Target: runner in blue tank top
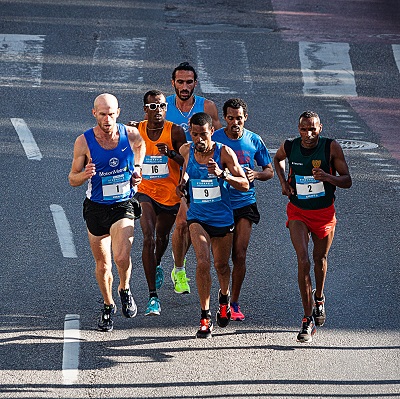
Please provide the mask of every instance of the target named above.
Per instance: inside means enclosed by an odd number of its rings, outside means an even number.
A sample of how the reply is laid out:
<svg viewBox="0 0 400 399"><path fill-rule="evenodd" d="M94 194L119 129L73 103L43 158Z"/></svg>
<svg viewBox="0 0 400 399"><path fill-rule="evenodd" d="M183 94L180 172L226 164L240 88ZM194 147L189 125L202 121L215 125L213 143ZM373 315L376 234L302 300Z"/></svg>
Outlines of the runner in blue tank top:
<svg viewBox="0 0 400 399"><path fill-rule="evenodd" d="M187 137L187 141L191 142L191 137L188 129L190 116L198 112L206 112L211 116L213 126L216 130L222 126L218 116L218 111L213 101L194 95L194 91L197 84L197 74L194 68L188 62L183 62L176 67L172 73L171 83L176 93L166 98L168 105L167 110L166 119L180 125L184 128ZM175 228L172 235L172 249L174 260L174 266L171 272L171 277L174 284L174 292L181 293L191 292L186 275L186 254L190 246L190 240L186 217L188 206L187 199L182 197L175 223Z"/></svg>
<svg viewBox="0 0 400 399"><path fill-rule="evenodd" d="M235 228L233 239L232 259L233 265L232 276L231 319L239 321L245 318L239 306L239 296L246 272L246 259L253 223L259 223L260 215L257 207L254 180L265 181L273 178L272 160L264 143L260 136L246 129L244 124L248 117L247 105L242 99L233 98L224 102L223 113L227 126L216 131L213 136L213 140L223 143L233 149L238 158L240 164L245 172L250 184L250 189L245 193L230 187L230 197L234 214ZM262 171L255 170L255 161Z"/></svg>
<svg viewBox="0 0 400 399"><path fill-rule="evenodd" d="M202 112L193 115L190 121L190 130L193 143L184 144L181 148L181 154L184 158L184 162L182 178L178 189L183 197L186 185L189 180L189 187L191 203L188 213L188 221L190 236L197 259L196 280L199 295L201 310L200 328L195 335L199 338L207 338L211 336L212 327L210 303L211 277L210 273L212 253L220 287L219 294L219 307L216 317L219 327L226 327L230 320L229 290L230 274L229 260L232 246L233 220L233 212L230 206L228 184L239 190L246 191L249 187L249 183L232 149L224 145L218 144L212 141L213 128L211 116Z"/></svg>
<svg viewBox="0 0 400 399"><path fill-rule="evenodd" d="M70 184L74 187L83 185L87 180L88 186L84 203L83 215L86 222L90 245L96 264L96 277L103 299L104 304L98 324L98 329L102 331L111 331L113 327L113 318L116 308L112 293L113 276L112 271L112 254L116 264L120 281L118 287L124 317L132 318L137 314L137 308L132 296L129 285L132 267L130 254L133 241L134 229L134 219L140 217L140 205L132 197L141 179L141 167L145 154L145 145L136 127L126 127L116 122L120 112L118 101L115 96L105 93L96 97L92 112L98 124L93 128L88 130L76 139L74 147L74 154L69 179Z"/></svg>

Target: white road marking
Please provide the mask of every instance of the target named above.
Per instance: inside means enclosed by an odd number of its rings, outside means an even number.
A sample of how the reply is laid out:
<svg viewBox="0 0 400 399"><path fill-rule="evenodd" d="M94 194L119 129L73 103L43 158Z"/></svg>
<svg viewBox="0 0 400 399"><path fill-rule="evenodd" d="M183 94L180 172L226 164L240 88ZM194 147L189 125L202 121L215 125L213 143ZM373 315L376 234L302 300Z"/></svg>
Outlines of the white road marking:
<svg viewBox="0 0 400 399"><path fill-rule="evenodd" d="M353 96L357 96L355 80L349 54L350 47L348 43L327 43L299 42L299 53L303 78L303 92L305 96L328 96L332 97Z"/></svg>
<svg viewBox="0 0 400 399"><path fill-rule="evenodd" d="M199 77L200 88L203 93L212 94L210 93L221 94L234 94L239 93L248 94L252 93L253 83L251 77L249 64L246 47L244 41L234 41L228 42L220 40L196 40L197 54L197 70ZM232 54L232 59L225 60L226 65L229 65L229 69L220 65L220 52L221 48L225 48L226 54Z"/></svg>
<svg viewBox="0 0 400 399"><path fill-rule="evenodd" d="M122 89L132 89L133 84L143 82L143 73L145 52L147 39L143 37L128 39L124 38L109 40L97 40L97 46L93 54L91 76L90 78L92 86L96 83L96 90L98 85L102 87L112 85L115 91L115 85Z"/></svg>
<svg viewBox="0 0 400 399"><path fill-rule="evenodd" d="M58 236L61 249L63 256L67 258L77 258L77 253L73 241L73 237L70 225L67 219L64 211L62 207L55 204L50 205L50 209L52 213L54 222Z"/></svg>
<svg viewBox="0 0 400 399"><path fill-rule="evenodd" d="M45 36L37 35L9 34L0 34L0 86L24 86L37 87L41 85L41 79L43 59L43 51Z"/></svg>
<svg viewBox="0 0 400 399"><path fill-rule="evenodd" d="M79 361L80 339L80 316L76 314L68 314L65 316L64 327L64 335L63 358L62 366L63 384L65 385L69 385L73 384L77 381L79 372Z"/></svg>
<svg viewBox="0 0 400 399"><path fill-rule="evenodd" d="M37 145L29 128L23 119L17 118L11 118L11 121L18 135L25 152L28 159L33 160L42 160L42 155Z"/></svg>
<svg viewBox="0 0 400 399"><path fill-rule="evenodd" d="M396 64L399 71L400 74L400 45L398 44L392 44L392 48Z"/></svg>

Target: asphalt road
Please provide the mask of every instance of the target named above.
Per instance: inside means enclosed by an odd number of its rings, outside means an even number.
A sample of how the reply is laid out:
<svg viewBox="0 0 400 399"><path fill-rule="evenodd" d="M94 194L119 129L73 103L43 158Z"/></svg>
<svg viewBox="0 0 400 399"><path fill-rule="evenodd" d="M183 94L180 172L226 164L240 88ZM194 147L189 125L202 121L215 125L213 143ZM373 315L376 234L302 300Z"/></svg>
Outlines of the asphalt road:
<svg viewBox="0 0 400 399"><path fill-rule="evenodd" d="M400 396L399 355L399 252L400 148L398 136L400 93L400 11L397 1L340 1L323 4L317 1L247 1L245 5L220 1L73 1L0 1L0 160L1 164L0 247L2 255L0 301L0 398L310 398L392 398ZM228 97L240 96L249 104L249 118L246 127L260 134L272 152L284 139L297 135L297 117L303 110L314 109L320 114L326 136L348 141L346 154L354 184L350 190L338 190L336 205L339 223L330 256L326 291L328 320L309 345L295 342L303 314L297 286L296 259L285 224L286 199L281 195L278 179L257 185L262 221L254 228L248 256L248 271L240 301L247 320L232 323L225 329L216 328L212 340L195 340L200 309L194 280L195 258L191 248L187 262L192 291L191 295L177 296L168 277L173 263L170 249L165 256L166 282L160 292L162 311L161 317L144 318L147 290L141 260L142 238L138 222L132 256L134 267L131 287L140 312L130 321L117 314L114 332L106 334L95 331L101 298L94 277L94 266L81 213L86 187L71 188L67 181L75 138L94 123L90 108L97 93L112 92L121 100L121 122L142 118L142 96L151 87L171 94L170 73L181 61L189 61L198 69L200 77L196 92L216 101L222 119L222 105ZM73 249L62 250L55 224L54 209L62 210L69 225ZM328 90L341 89L344 62L350 66L343 90L353 87L355 95L331 95ZM24 121L38 147L31 147L26 136L18 136L15 121ZM313 76L317 96L306 92L306 76ZM333 61L322 60L325 49L339 51ZM212 286L212 311L217 311L217 285ZM317 71L306 70L306 62L311 60ZM374 144L356 146L359 141Z"/></svg>

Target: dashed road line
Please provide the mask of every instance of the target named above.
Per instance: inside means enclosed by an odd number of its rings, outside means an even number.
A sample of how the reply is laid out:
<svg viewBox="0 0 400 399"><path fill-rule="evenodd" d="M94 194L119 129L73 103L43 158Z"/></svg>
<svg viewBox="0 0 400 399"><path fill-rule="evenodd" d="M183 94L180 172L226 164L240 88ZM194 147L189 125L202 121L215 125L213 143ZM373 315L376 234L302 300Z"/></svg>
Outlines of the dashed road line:
<svg viewBox="0 0 400 399"><path fill-rule="evenodd" d="M62 365L63 385L71 385L77 382L79 373L79 364L80 338L80 316L76 314L66 314L64 322L64 332L63 355Z"/></svg>
<svg viewBox="0 0 400 399"><path fill-rule="evenodd" d="M17 133L21 143L23 147L27 157L30 160L42 160L42 155L38 146L37 145L35 140L29 128L23 119L17 118L11 118L11 121Z"/></svg>
<svg viewBox="0 0 400 399"><path fill-rule="evenodd" d="M53 204L49 206L52 213L54 222L58 236L61 249L63 256L67 258L77 258L77 254L73 240L73 237L70 225L63 209L60 205Z"/></svg>

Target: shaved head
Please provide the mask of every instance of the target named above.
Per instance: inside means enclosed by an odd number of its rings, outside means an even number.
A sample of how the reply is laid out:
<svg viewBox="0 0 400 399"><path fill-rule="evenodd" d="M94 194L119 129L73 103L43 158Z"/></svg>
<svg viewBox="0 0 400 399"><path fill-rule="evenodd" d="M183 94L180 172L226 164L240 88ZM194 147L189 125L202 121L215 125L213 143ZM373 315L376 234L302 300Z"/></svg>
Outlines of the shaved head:
<svg viewBox="0 0 400 399"><path fill-rule="evenodd" d="M118 106L118 102L117 98L113 95L108 93L104 93L97 96L94 101L94 109L97 110L99 106L105 106L111 108L115 108L115 109L119 108Z"/></svg>

